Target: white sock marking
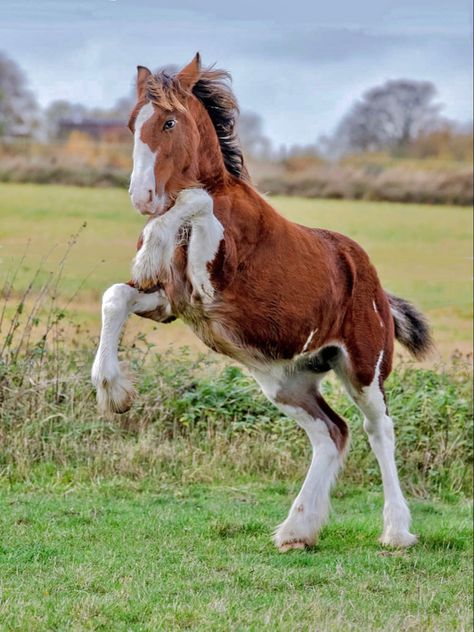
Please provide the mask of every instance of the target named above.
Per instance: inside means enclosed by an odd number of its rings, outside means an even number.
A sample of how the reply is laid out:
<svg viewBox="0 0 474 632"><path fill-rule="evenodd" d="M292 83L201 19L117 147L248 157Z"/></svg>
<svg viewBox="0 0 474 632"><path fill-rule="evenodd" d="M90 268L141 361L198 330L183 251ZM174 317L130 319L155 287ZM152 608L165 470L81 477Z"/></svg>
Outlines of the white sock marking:
<svg viewBox="0 0 474 632"><path fill-rule="evenodd" d="M296 420L299 425L304 429L311 443L313 452L311 463L302 487L291 508L287 518L277 529L274 536L275 543L282 548L293 542L303 542L311 547L315 542L318 533L327 520L330 508L330 491L341 465L341 460L337 447L329 434L328 429L324 421L311 417L307 412L300 408L279 405L280 409L286 414Z"/></svg>
<svg viewBox="0 0 474 632"><path fill-rule="evenodd" d="M383 357L383 350L377 362L373 381L369 386L362 389L362 393L353 395L356 403L361 409L365 416L364 427L368 435L370 444L379 464L381 472L385 498L384 511L384 530L381 540L384 544L396 546L408 546L416 542L416 537L409 532L411 517L406 501L401 490L395 460L395 439L392 419L387 415L385 401L379 385L380 368Z"/></svg>
<svg viewBox="0 0 474 632"><path fill-rule="evenodd" d="M314 418L302 408L279 403L276 398L280 389L287 379L284 364L275 362L257 369L253 368L252 373L267 397L283 412L294 419L306 432L313 448L312 461L301 490L293 503L287 518L277 529L274 535L274 541L281 550L285 550L293 545L311 546L315 543L318 532L326 521L329 513L330 504L329 497L330 490L342 463L341 457L324 421Z"/></svg>

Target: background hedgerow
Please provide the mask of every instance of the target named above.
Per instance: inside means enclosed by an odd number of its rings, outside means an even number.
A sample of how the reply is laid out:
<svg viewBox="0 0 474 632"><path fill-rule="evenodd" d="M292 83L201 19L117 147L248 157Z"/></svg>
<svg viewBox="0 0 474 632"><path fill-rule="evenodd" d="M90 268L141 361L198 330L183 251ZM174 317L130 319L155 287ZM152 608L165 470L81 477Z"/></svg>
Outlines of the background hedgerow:
<svg viewBox="0 0 474 632"><path fill-rule="evenodd" d="M336 164L317 166L297 172L286 171L276 177L262 176L258 183L260 189L272 195L287 195L314 198L347 199L361 199L365 200L433 204L471 205L473 201L473 173L470 167L453 170L428 171L419 166L411 170L409 165L402 165L391 167L378 167L374 170L368 164L362 167Z"/></svg>
<svg viewBox="0 0 474 632"><path fill-rule="evenodd" d="M474 199L472 162L436 159L396 158L383 154L365 154L349 156L335 162L313 157L294 157L279 161L257 160L251 157L249 164L254 182L258 189L271 195L301 196L309 198L354 199L432 204L471 205ZM0 182L45 184L50 183L97 187L113 187L128 188L131 168L131 149L128 143L111 143L99 142L79 133L73 133L67 142L45 144L28 142L0 145Z"/></svg>

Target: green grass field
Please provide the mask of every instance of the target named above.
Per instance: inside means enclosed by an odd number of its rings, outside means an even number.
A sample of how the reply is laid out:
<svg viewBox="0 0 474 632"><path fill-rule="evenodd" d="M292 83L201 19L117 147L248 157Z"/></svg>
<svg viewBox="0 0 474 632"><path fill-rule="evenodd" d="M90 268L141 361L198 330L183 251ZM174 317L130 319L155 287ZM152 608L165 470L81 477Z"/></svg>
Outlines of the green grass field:
<svg viewBox="0 0 474 632"><path fill-rule="evenodd" d="M432 322L439 351L445 359L456 347L466 352L471 351L472 339L471 317L472 237L472 214L470 209L459 207L396 204L376 202L309 200L294 198L272 198L273 205L288 218L307 225L324 227L345 233L360 242L366 249L377 267L384 287L414 301L427 312ZM0 238L1 274L4 278L27 248L26 258L17 281L18 287L27 285L41 259L50 253L43 267L47 270L53 269L62 256L69 238L87 223L67 260L61 284L64 297L69 297L81 286L72 308L79 322L87 323L93 331L97 332L101 292L112 283L128 279L130 264L143 220L132 208L126 191L115 189L91 189L61 186L0 184L0 203L1 215ZM200 349L200 344L190 332L179 323L160 328L154 333L153 325L134 318L129 327L131 334L143 329L161 349L176 341Z"/></svg>
<svg viewBox="0 0 474 632"><path fill-rule="evenodd" d="M187 485L144 487L111 483L92 486L54 486L50 489L17 489L1 493L0 606L0 629L5 631L74 630L154 631L159 630L309 630L458 631L471 629L471 602L470 511L467 503L413 502L415 529L423 533L419 546L409 551L384 551L377 544L381 507L380 495L376 493L338 490L332 522L324 531L319 544L312 552L277 553L269 539L269 530L281 518L282 511L297 490L280 483L215 486Z"/></svg>

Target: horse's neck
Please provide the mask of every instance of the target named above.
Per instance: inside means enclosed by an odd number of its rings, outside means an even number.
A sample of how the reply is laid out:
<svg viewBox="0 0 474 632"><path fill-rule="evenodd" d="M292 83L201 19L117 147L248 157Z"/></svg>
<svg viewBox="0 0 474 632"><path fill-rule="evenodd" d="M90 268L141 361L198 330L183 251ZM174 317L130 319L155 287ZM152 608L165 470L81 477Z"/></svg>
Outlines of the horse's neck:
<svg viewBox="0 0 474 632"><path fill-rule="evenodd" d="M229 179L229 175L226 169L219 142L217 135L210 118L204 107L199 102L192 102L191 107L200 135L196 158L196 162L197 181L201 183L211 194L225 187Z"/></svg>
<svg viewBox="0 0 474 632"><path fill-rule="evenodd" d="M219 194L215 196L215 214L224 226L226 233L234 239L234 245L238 258L248 256L253 249L258 249L264 242L267 236L279 231L286 231L290 222L280 215L275 210L250 184L232 176L225 186L219 190Z"/></svg>
<svg viewBox="0 0 474 632"><path fill-rule="evenodd" d="M213 194L221 190L226 181L226 174L219 170L215 170L211 168L207 168L199 171L197 181L201 184L203 188L211 194Z"/></svg>

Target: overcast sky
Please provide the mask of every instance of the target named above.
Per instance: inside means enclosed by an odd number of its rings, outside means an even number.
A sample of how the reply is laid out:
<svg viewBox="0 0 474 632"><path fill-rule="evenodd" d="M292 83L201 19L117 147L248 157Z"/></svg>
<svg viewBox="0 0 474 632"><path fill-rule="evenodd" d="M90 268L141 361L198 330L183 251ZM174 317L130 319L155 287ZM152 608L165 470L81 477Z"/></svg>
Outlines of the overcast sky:
<svg viewBox="0 0 474 632"><path fill-rule="evenodd" d="M167 64L185 64L199 49L206 64L215 63L231 72L241 109L259 112L264 120L266 133L276 145L314 142L320 134L330 132L351 104L366 88L389 79L401 77L433 81L438 88L445 116L463 121L472 120L472 10L470 0L324 0L279 2L275 0L176 0L172 2L157 0L0 0L0 48L21 65L41 105L62 98L95 106L110 107L116 99L128 93L137 63L153 68Z"/></svg>

